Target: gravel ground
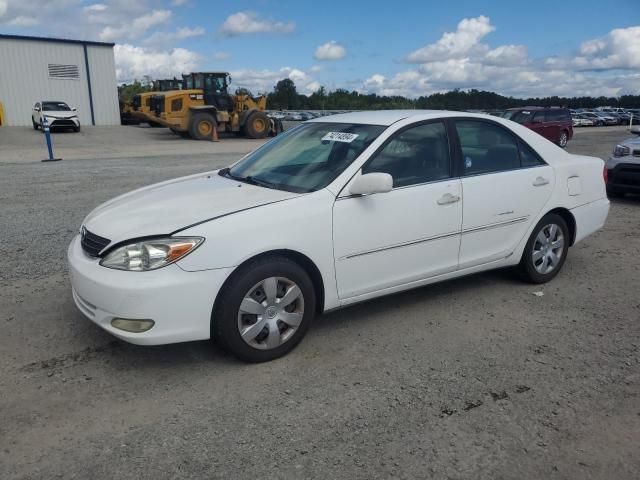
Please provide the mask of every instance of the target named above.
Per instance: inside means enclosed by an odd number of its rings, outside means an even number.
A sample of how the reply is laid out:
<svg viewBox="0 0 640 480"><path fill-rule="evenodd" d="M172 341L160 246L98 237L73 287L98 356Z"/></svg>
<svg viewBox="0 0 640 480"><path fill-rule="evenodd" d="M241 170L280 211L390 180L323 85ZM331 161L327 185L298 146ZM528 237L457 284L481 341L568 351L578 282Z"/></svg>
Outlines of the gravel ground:
<svg viewBox="0 0 640 480"><path fill-rule="evenodd" d="M213 144L168 138L158 146L162 130L118 127L111 129L84 129L84 137L54 136L66 160L53 164L40 164L39 134L25 129L0 129L0 403L0 479L103 478L323 478L472 478L631 479L640 477L640 277L640 196L613 202L606 228L573 248L561 274L551 283L538 287L519 283L509 271L488 272L372 301L319 317L302 344L288 356L268 364L244 365L205 342L143 348L118 342L83 317L72 303L64 259L66 247L85 214L106 199L141 185L229 164L258 143L232 138ZM604 157L626 134L622 128L578 130L568 150ZM92 146L80 139L101 139Z"/></svg>

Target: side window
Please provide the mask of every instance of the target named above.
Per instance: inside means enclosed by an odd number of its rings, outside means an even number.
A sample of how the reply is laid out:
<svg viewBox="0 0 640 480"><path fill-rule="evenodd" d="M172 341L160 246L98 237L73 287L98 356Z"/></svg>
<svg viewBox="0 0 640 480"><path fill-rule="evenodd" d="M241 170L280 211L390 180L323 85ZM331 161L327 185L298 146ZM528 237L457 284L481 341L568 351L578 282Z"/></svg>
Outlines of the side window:
<svg viewBox="0 0 640 480"><path fill-rule="evenodd" d="M518 140L519 149L520 153L521 167L532 167L540 165L545 165L545 163L539 155L530 147L523 142Z"/></svg>
<svg viewBox="0 0 640 480"><path fill-rule="evenodd" d="M441 121L417 126L405 130L399 133L376 154L363 168L363 174L378 172L391 174L395 188L450 178L450 159L448 139L445 126Z"/></svg>
<svg viewBox="0 0 640 480"><path fill-rule="evenodd" d="M460 141L464 165L463 169L464 175L472 175L516 169L520 167L519 149L514 136L502 127L487 122L463 120L465 121L456 121L456 128Z"/></svg>
<svg viewBox="0 0 640 480"><path fill-rule="evenodd" d="M541 122L539 123L545 122L545 111L537 111L533 117L533 122Z"/></svg>

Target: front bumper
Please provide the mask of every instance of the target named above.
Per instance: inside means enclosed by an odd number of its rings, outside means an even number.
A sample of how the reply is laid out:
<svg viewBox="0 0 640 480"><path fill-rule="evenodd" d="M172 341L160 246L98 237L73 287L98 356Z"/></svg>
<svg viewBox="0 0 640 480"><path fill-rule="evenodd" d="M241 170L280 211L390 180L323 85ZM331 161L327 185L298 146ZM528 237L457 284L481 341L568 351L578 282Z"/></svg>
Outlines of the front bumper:
<svg viewBox="0 0 640 480"><path fill-rule="evenodd" d="M233 268L186 272L176 264L148 272L128 272L106 268L99 265L99 259L88 256L81 248L79 236L75 236L68 248L68 261L74 301L81 312L88 318L102 328L117 337L128 342L141 345L156 345L206 339L210 338L210 324L213 305L218 292ZM111 322L114 318L135 319L151 319L156 323L149 331L141 333L131 333L112 327Z"/></svg>
<svg viewBox="0 0 640 480"><path fill-rule="evenodd" d="M75 128L79 127L80 123L78 118L58 118L46 117L49 124L50 128Z"/></svg>
<svg viewBox="0 0 640 480"><path fill-rule="evenodd" d="M627 192L640 192L640 157L628 157L611 158L606 162L607 174L607 186L616 190Z"/></svg>

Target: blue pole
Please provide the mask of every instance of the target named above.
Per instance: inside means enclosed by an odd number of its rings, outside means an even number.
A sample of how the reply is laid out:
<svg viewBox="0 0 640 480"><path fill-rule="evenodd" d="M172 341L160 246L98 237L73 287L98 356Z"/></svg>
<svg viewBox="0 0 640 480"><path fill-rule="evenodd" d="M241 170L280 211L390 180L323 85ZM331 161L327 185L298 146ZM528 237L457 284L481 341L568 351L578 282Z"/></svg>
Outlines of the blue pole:
<svg viewBox="0 0 640 480"><path fill-rule="evenodd" d="M51 138L50 131L50 127L48 121L44 116L42 126L46 141L48 150L49 158L41 160L44 162L51 161L58 161L62 158L54 158Z"/></svg>

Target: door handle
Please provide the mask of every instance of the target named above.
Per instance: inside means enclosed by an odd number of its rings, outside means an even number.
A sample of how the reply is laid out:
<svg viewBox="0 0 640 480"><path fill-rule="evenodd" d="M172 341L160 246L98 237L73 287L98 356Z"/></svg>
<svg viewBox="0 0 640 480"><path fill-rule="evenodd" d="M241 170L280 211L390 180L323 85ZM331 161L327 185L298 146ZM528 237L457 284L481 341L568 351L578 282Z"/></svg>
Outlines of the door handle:
<svg viewBox="0 0 640 480"><path fill-rule="evenodd" d="M440 205L444 205L454 203L460 201L460 196L456 195L452 195L451 193L445 193L441 198L437 200L437 204Z"/></svg>
<svg viewBox="0 0 640 480"><path fill-rule="evenodd" d="M543 177L539 176L533 181L532 185L535 186L541 186L549 184L549 180Z"/></svg>

